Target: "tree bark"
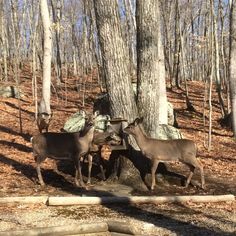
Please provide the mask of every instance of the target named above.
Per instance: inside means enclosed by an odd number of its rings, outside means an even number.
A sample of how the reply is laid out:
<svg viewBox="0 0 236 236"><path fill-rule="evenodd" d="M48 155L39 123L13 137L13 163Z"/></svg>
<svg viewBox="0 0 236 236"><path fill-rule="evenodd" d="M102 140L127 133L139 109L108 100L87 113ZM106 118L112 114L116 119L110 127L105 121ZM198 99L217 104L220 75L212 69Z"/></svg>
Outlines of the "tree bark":
<svg viewBox="0 0 236 236"><path fill-rule="evenodd" d="M62 0L57 0L57 1L55 5L53 0L51 0L51 4L53 16L53 20L55 25L56 37L56 70L57 80L57 84L59 87L62 81L62 63L61 58L60 41L61 36L60 35L61 22L62 8ZM55 6L56 5L56 8Z"/></svg>
<svg viewBox="0 0 236 236"><path fill-rule="evenodd" d="M229 69L230 87L231 102L232 116L232 123L234 136L236 139L236 4L235 0L232 1L232 2L230 14L230 65Z"/></svg>
<svg viewBox="0 0 236 236"><path fill-rule="evenodd" d="M41 107L43 108L45 113L51 114L50 104L51 88L51 61L52 41L51 24L50 20L48 7L47 2L47 0L40 0L40 7L41 15L43 26L43 33L44 31L43 38L44 38L43 43L43 81L42 94L42 98L40 102Z"/></svg>
<svg viewBox="0 0 236 236"><path fill-rule="evenodd" d="M122 117L127 119L131 121L136 118L137 114L137 108L135 103L134 94L132 87L130 75L129 70L129 59L128 50L125 45L122 35L117 1L109 0L94 0L95 11L96 15L99 40L103 57L103 66L105 74L106 84L107 90L109 95L109 99L111 104L111 112L112 117Z"/></svg>
<svg viewBox="0 0 236 236"><path fill-rule="evenodd" d="M137 92L138 90L137 98L139 114L144 117L144 126L145 130L150 136L154 138L158 136L158 123L167 124L167 99L166 94L165 71L163 48L161 39L160 26L160 22L159 1L155 0L140 0L136 2L137 35Z"/></svg>
<svg viewBox="0 0 236 236"><path fill-rule="evenodd" d="M134 120L138 116L137 107L135 101L134 92L132 88L129 66L129 54L128 49L125 45L124 39L122 38L121 25L118 6L118 2L113 0L94 0L95 13L99 39L103 61L103 69L110 105L112 117L121 117L127 119L129 122ZM133 153L123 152L121 156L118 151L116 159L120 155L120 170L119 181L128 185L130 185L137 189L146 189L146 188L141 179L139 171L134 166L139 156L134 157Z"/></svg>

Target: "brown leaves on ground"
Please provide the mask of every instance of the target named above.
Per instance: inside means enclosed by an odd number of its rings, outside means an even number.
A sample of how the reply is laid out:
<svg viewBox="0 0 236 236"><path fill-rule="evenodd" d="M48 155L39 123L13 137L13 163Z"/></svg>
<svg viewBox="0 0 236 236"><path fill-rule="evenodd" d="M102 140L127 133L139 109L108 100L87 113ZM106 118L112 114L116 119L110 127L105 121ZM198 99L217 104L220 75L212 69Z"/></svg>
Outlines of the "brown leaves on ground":
<svg viewBox="0 0 236 236"><path fill-rule="evenodd" d="M22 77L20 87L24 95L20 103L21 109L21 117L23 132L20 132L19 104L17 99L13 98L0 98L0 176L2 181L0 183L0 196L18 195L36 195L45 193L45 192L65 194L65 191L58 182L58 177L51 173L50 183L46 190L41 188L38 184L34 161L31 149L30 137L38 132L34 116L35 108L33 100L31 85L31 80L26 78ZM168 91L168 98L176 110L179 127L185 137L193 140L197 143L199 151L198 156L205 169L207 185L213 188L209 193L228 193L236 194L236 162L235 141L232 137L232 132L221 127L218 121L221 115L216 92L214 90L212 103L213 105L213 126L211 151L207 151L204 144L207 139L207 132L208 118L206 117L206 127L203 126L203 107L204 85L202 82L188 82L189 86L189 98L197 112L190 112L186 110L185 99L185 93L181 90ZM69 116L82 108L83 91L77 91L76 84L80 80L77 78L68 78L62 88L58 88L56 93L53 89L51 106L53 111L53 118L48 130L59 132L62 127ZM82 109L91 111L93 102L96 97L99 93L99 87L94 78L88 78L87 83L85 97L85 105ZM49 172L53 167L53 163L50 159L43 163L42 168ZM177 170L180 165L170 164L171 168ZM208 116L208 112L206 109L206 116Z"/></svg>

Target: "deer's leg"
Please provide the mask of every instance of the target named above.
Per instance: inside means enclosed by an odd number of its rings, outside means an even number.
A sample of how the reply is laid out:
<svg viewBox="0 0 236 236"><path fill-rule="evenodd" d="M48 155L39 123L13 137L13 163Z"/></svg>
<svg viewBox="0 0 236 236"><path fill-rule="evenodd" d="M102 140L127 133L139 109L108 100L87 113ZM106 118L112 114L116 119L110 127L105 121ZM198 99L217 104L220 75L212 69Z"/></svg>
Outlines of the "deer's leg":
<svg viewBox="0 0 236 236"><path fill-rule="evenodd" d="M90 154L88 154L88 177L87 184L90 184L91 182L91 172L92 168L93 156Z"/></svg>
<svg viewBox="0 0 236 236"><path fill-rule="evenodd" d="M197 159L196 160L196 164L197 162L196 167L200 170L201 182L201 188L204 189L205 189L205 181L203 167Z"/></svg>
<svg viewBox="0 0 236 236"><path fill-rule="evenodd" d="M195 167L196 169L197 167L200 171L201 179L201 186L203 190L205 187L205 180L204 175L203 168L199 161L195 158L193 158L192 157L191 162L187 163L190 164L190 171L191 171L186 183L186 187L188 187L189 184L193 175Z"/></svg>
<svg viewBox="0 0 236 236"><path fill-rule="evenodd" d="M190 173L186 181L185 187L187 188L188 187L193 175L195 168L194 166L190 166L189 164L190 169Z"/></svg>
<svg viewBox="0 0 236 236"><path fill-rule="evenodd" d="M58 175L59 175L63 174L59 171L57 163L57 160L54 160L54 164L52 165L55 167L53 167L55 171Z"/></svg>
<svg viewBox="0 0 236 236"><path fill-rule="evenodd" d="M103 166L101 159L99 164L102 175L102 178L104 182L106 179L105 172Z"/></svg>
<svg viewBox="0 0 236 236"><path fill-rule="evenodd" d="M82 173L81 168L80 159L80 155L77 155L75 161L76 172L75 173L75 183L77 187L81 186L84 187L85 185L83 181Z"/></svg>
<svg viewBox="0 0 236 236"><path fill-rule="evenodd" d="M201 179L201 185L202 189L205 189L205 180L203 168L201 165L199 168L200 169Z"/></svg>
<svg viewBox="0 0 236 236"><path fill-rule="evenodd" d="M152 183L151 184L151 190L154 190L154 188L156 184L156 177L155 179L156 175L155 177L156 172L159 162L158 160L153 160L151 170Z"/></svg>
<svg viewBox="0 0 236 236"><path fill-rule="evenodd" d="M41 162L46 158L41 158L40 156L36 156L35 158L36 164L36 169L40 185L42 186L46 186L45 185L41 172L41 170L40 166Z"/></svg>

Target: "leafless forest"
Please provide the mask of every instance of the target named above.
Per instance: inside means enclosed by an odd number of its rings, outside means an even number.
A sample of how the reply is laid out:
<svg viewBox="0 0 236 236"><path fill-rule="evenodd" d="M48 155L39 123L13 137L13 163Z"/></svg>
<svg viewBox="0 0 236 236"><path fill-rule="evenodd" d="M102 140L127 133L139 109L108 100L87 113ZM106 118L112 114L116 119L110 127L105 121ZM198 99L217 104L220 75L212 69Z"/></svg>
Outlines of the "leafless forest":
<svg viewBox="0 0 236 236"><path fill-rule="evenodd" d="M169 195L201 195L236 194L236 154L235 150L236 122L236 0L63 0L0 0L0 176L2 180L0 184L0 196L79 195L107 194L113 196L127 186L133 190L132 195L158 196ZM42 165L42 173L46 186L40 186L37 175L30 138L38 133L37 120L45 114L50 118L49 131L60 133L67 119L76 112L83 110L91 113L98 98L108 95L108 103L98 106L113 118L127 119L129 124L137 117L144 117L143 127L148 136L159 138L158 133L161 126L173 128L186 138L195 142L198 148L197 157L204 168L206 188L201 190L199 169L195 171L193 181L188 188L183 188L183 180L190 170L178 162L168 163L164 166L173 176L163 173L160 167L157 171L157 182L154 190L150 191L151 180L149 167L146 178L148 186L144 184L138 162L133 161L144 157L135 151L136 147L133 140L129 139L129 151L117 153L112 152L111 159L120 156L120 171L116 179L101 181L97 165L93 169L92 183L84 188L74 186L74 167L69 163L59 165L64 175L61 176L55 172L55 162L49 159ZM144 234L157 235L233 235L236 231L236 201L229 203L196 203L189 202L181 204L134 204L126 209L120 204L113 206L108 205L60 208L55 209L39 205L20 206L0 204L0 230L24 229L34 227L63 225L77 222L105 221L109 218L134 223ZM169 106L173 107L174 122L170 124L169 117ZM152 224L152 232L145 229L144 224ZM32 217L32 221L22 220L27 213ZM82 167L83 175L87 178L86 168ZM45 216L45 223L37 219ZM5 88L11 88L5 96Z"/></svg>

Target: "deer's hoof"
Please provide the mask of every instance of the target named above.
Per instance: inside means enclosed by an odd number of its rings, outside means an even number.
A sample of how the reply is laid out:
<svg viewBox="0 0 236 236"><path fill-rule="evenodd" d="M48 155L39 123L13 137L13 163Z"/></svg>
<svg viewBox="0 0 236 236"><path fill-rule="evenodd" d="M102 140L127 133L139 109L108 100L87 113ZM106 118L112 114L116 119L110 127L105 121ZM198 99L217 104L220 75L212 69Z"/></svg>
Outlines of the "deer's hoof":
<svg viewBox="0 0 236 236"><path fill-rule="evenodd" d="M80 183L77 181L75 181L75 185L76 187L80 187Z"/></svg>
<svg viewBox="0 0 236 236"><path fill-rule="evenodd" d="M40 181L41 182L39 182L41 187L45 187L46 186L45 183Z"/></svg>

